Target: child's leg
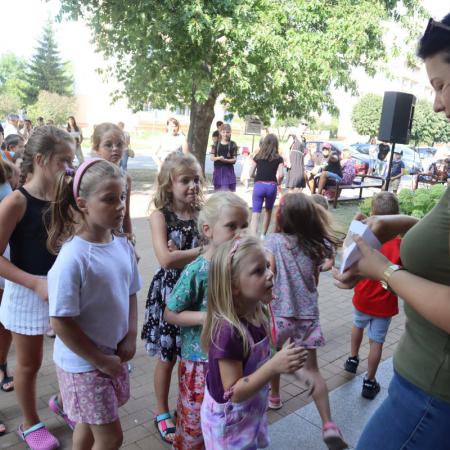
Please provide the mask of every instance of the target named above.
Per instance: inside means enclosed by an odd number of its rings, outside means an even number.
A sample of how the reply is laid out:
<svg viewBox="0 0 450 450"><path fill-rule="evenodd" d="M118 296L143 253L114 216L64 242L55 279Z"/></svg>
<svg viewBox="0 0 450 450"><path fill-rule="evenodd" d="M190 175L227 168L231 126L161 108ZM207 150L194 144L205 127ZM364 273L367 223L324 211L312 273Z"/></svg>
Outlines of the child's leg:
<svg viewBox="0 0 450 450"><path fill-rule="evenodd" d="M123 434L120 422L118 418L115 422L109 424L99 425L89 425L93 435L94 439L94 444L91 450L116 450L120 448L122 444L123 440Z"/></svg>
<svg viewBox="0 0 450 450"><path fill-rule="evenodd" d="M72 450L84 450L91 449L94 444L94 436L91 430L90 425L82 423L77 423L73 433L72 444Z"/></svg>
<svg viewBox="0 0 450 450"><path fill-rule="evenodd" d="M259 219L261 214L260 212L254 212L252 213L251 226L250 224L251 233L256 236L257 234L258 227L259 223Z"/></svg>
<svg viewBox="0 0 450 450"><path fill-rule="evenodd" d="M383 344L374 341L369 338L369 342L370 348L368 358L368 364L367 379L371 380L375 379L377 369L381 359L382 353Z"/></svg>
<svg viewBox="0 0 450 450"><path fill-rule="evenodd" d="M359 351L363 337L363 335L364 329L353 325L352 329L351 338L351 357L358 357Z"/></svg>
<svg viewBox="0 0 450 450"><path fill-rule="evenodd" d="M280 375L277 375L271 379L271 389L270 396L273 397L279 397L280 395Z"/></svg>
<svg viewBox="0 0 450 450"><path fill-rule="evenodd" d="M24 417L22 428L26 430L40 421L37 411L36 402L36 378L42 362L43 352L43 335L31 336L12 333L17 356L15 372L15 385L16 397Z"/></svg>
<svg viewBox="0 0 450 450"><path fill-rule="evenodd" d="M308 374L312 379L314 383L314 388L312 396L317 408L323 423L324 424L331 420L331 415L328 394L328 390L325 382L319 371L317 357L316 349L308 349L308 356L304 367Z"/></svg>
<svg viewBox="0 0 450 450"><path fill-rule="evenodd" d="M156 400L156 404L155 415L158 415L169 412L168 398L169 394L172 372L176 361L176 357L174 357L173 361L167 362L160 359L157 361L154 374L154 388ZM171 419L166 419L167 428L173 427L175 425ZM174 434L167 434L168 439L173 439Z"/></svg>
<svg viewBox="0 0 450 450"><path fill-rule="evenodd" d="M262 232L265 236L266 235L270 224L272 212L272 209L268 210L266 208L265 212L263 226Z"/></svg>

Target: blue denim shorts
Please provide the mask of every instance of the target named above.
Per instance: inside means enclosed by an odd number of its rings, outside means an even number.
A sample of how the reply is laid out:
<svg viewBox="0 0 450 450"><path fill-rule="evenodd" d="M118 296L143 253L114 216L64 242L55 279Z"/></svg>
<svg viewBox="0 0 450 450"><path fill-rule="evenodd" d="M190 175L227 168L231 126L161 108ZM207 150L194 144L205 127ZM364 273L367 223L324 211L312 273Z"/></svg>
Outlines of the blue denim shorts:
<svg viewBox="0 0 450 450"><path fill-rule="evenodd" d="M327 175L328 179L337 182L341 183L340 182L342 181L342 177L341 177L337 174L333 172L329 171L328 170Z"/></svg>
<svg viewBox="0 0 450 450"><path fill-rule="evenodd" d="M449 442L450 404L429 395L395 372L389 387L388 396L372 416L364 429L356 448L358 450L449 450L450 446Z"/></svg>
<svg viewBox="0 0 450 450"><path fill-rule="evenodd" d="M365 314L361 312L354 308L353 315L353 324L358 328L363 329L368 326L368 330L367 335L371 340L381 344L384 343L386 335L388 331L391 320L391 317L378 317Z"/></svg>

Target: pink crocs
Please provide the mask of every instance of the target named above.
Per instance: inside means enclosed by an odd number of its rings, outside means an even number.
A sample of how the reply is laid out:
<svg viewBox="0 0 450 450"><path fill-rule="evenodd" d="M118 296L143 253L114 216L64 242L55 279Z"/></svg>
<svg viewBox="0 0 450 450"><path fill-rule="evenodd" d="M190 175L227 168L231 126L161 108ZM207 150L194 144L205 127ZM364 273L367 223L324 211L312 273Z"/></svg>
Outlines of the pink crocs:
<svg viewBox="0 0 450 450"><path fill-rule="evenodd" d="M28 446L30 450L51 450L58 449L60 444L56 437L51 434L42 422L40 422L35 425L24 431L21 424L18 428L17 432L19 436Z"/></svg>
<svg viewBox="0 0 450 450"><path fill-rule="evenodd" d="M323 429L323 439L329 450L341 450L349 448L347 444L344 440L341 432L339 428L335 423L330 421L324 424Z"/></svg>
<svg viewBox="0 0 450 450"><path fill-rule="evenodd" d="M51 411L62 418L72 431L73 430L75 429L76 423L70 419L64 411L60 403L59 402L58 397L57 395L53 395L49 400L48 404Z"/></svg>

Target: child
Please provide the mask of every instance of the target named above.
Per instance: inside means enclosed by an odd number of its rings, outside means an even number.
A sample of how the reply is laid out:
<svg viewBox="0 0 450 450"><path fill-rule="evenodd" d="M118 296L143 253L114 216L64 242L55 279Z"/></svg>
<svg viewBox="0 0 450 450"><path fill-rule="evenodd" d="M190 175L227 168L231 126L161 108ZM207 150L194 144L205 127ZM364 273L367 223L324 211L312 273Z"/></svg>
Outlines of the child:
<svg viewBox="0 0 450 450"><path fill-rule="evenodd" d="M250 173L252 162L253 160L247 147L244 147L242 151L243 160L240 181L241 179L241 183L244 185L246 192L247 192L249 188L249 182L251 177Z"/></svg>
<svg viewBox="0 0 450 450"><path fill-rule="evenodd" d="M10 162L15 163L18 159L22 157L25 147L24 146L25 141L24 141L23 137L17 134L9 134L5 139L2 145L1 150L1 155L2 159Z"/></svg>
<svg viewBox="0 0 450 450"><path fill-rule="evenodd" d="M242 237L221 245L212 257L208 279L208 310L202 334L202 345L208 352L208 370L206 381L205 394L201 409L201 425L206 449L221 449L234 450L264 448L269 444L268 438L267 415L268 383L273 376L282 373L294 373L304 365L305 351L289 343L271 359L269 345L269 323L263 309L272 299L273 275L269 268L265 252L259 241L253 237Z"/></svg>
<svg viewBox="0 0 450 450"><path fill-rule="evenodd" d="M123 438L117 409L129 399L129 376L126 362L134 356L136 349L137 321L137 307L136 296L141 284L133 248L125 237L117 235L114 230L119 229L125 213L125 181L118 166L96 157L81 164L74 176L69 172L60 174L58 178L48 242L49 249L54 252L60 250L55 263L48 274L49 306L52 326L56 333L53 359L57 367L57 375L63 401L69 418L76 423L73 438L73 449L80 450L91 448L119 449Z"/></svg>
<svg viewBox="0 0 450 450"><path fill-rule="evenodd" d="M356 176L356 171L354 162L351 156L350 150L347 148L345 148L342 153L341 168L342 166L342 176L341 185L352 185L353 181Z"/></svg>
<svg viewBox="0 0 450 450"><path fill-rule="evenodd" d="M15 373L15 389L18 403L24 417L23 422L18 428L19 435L31 449L53 449L59 446L58 440L47 429L37 414L36 395L36 377L42 362L43 350L43 335L47 330L49 320L47 284L46 275L56 259L46 248L47 232L46 228L47 222L45 213L49 208L53 196L55 176L71 164L74 157L74 142L68 133L53 126L44 126L35 130L28 141L24 154L21 177L23 181L32 173L31 180L5 198L0 205L0 255L4 252L9 241L11 253L11 262L4 257L0 257L0 275L6 279L5 287L0 312L0 320L6 329L12 332L17 358ZM60 408L57 413L66 417Z"/></svg>
<svg viewBox="0 0 450 450"><path fill-rule="evenodd" d="M393 191L396 195L400 184L401 178L405 173L405 165L401 158L403 153L402 150L394 150L394 152L391 170L390 178L389 191Z"/></svg>
<svg viewBox="0 0 450 450"><path fill-rule="evenodd" d="M100 124L95 127L92 137L92 147L97 157L105 159L119 166L122 158L124 149L126 146L126 141L122 130L116 125L112 123L105 122ZM131 177L124 171L126 179L126 208L123 223L123 232L127 234L131 239L134 244L134 238L131 221L130 214Z"/></svg>
<svg viewBox="0 0 450 450"><path fill-rule="evenodd" d="M358 355L365 327L368 326L369 345L368 366L367 376L363 379L362 396L373 400L380 390L380 386L375 377L381 357L383 344L390 324L391 318L398 313L398 300L397 295L383 288L378 281L366 279L361 281L355 286L353 300L354 309L351 339L351 355L345 363L345 370L355 374L359 363ZM395 194L387 192L381 192L373 196L371 215L392 215L399 214L399 204ZM399 265L401 264L400 255L400 236L382 244L381 253L393 263Z"/></svg>
<svg viewBox="0 0 450 450"><path fill-rule="evenodd" d="M199 245L199 235L197 227L197 217L202 198L202 183L201 168L194 156L173 151L164 161L157 179L156 190L153 202L157 209L150 215L153 249L161 267L155 274L151 283L146 304L146 311L142 333L146 349L151 356L159 355L155 368L154 377L154 386L156 398L156 412L155 423L161 437L165 442L172 443L175 431L174 424L169 412L168 397L172 372L180 346L180 333L178 327L167 323L163 318L167 300L185 265L191 262L202 253L203 247ZM176 246L174 251L169 250L168 240L171 246Z"/></svg>
<svg viewBox="0 0 450 450"><path fill-rule="evenodd" d="M264 244L269 251L269 260L275 276L274 299L271 305L274 317L277 340L276 345L279 349L289 337L298 345L307 349L308 355L305 365L305 369L315 386L312 396L323 422L323 438L328 447L335 450L346 448L346 444L338 427L331 419L327 387L318 369L316 349L325 344L319 321L319 313L317 283L320 266L333 255L333 248L337 242L330 232L329 220L325 209L315 204L311 198L301 193L289 193L281 199L276 222L276 233L269 234ZM282 407L280 395L280 376L275 376L272 381L272 389L269 401L269 408L278 409Z"/></svg>
<svg viewBox="0 0 450 450"><path fill-rule="evenodd" d="M211 159L214 163L213 182L215 192L220 190L236 192L236 178L233 165L237 162L237 146L235 142L231 140L231 126L228 124L223 124L220 129L220 141L211 152Z"/></svg>
<svg viewBox="0 0 450 450"><path fill-rule="evenodd" d="M184 269L168 300L164 317L168 322L181 327L181 359L179 365L179 394L177 410L177 418L175 439L173 445L174 449L199 450L204 448L203 438L200 423L200 409L204 395L204 388L207 365L207 355L201 350L200 337L203 323L206 315L207 301L207 282L210 260L219 245L233 238L241 230L248 227L248 211L247 204L235 194L230 192L220 192L212 195L205 204L199 215L199 230L208 243L207 250Z"/></svg>

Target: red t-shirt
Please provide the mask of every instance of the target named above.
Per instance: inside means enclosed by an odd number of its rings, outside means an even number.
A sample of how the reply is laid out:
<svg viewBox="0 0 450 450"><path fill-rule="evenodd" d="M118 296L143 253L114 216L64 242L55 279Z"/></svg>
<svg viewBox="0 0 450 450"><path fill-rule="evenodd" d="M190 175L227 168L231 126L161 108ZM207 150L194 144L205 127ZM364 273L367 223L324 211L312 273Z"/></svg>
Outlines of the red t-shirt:
<svg viewBox="0 0 450 450"><path fill-rule="evenodd" d="M398 296L388 290L385 290L377 280L364 279L357 283L354 289L353 304L357 310L365 314L380 317L391 317L398 314ZM381 253L389 259L392 263L401 265L400 252L400 246L401 240L399 236L381 245Z"/></svg>

